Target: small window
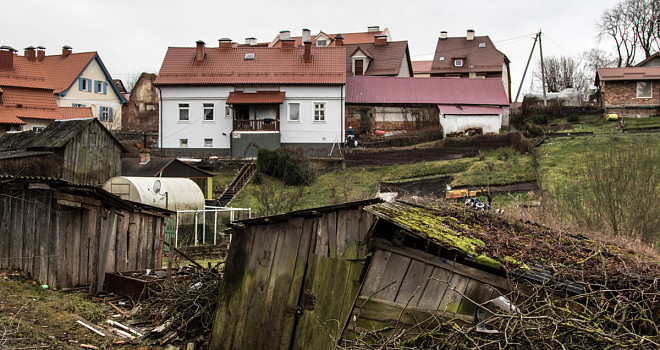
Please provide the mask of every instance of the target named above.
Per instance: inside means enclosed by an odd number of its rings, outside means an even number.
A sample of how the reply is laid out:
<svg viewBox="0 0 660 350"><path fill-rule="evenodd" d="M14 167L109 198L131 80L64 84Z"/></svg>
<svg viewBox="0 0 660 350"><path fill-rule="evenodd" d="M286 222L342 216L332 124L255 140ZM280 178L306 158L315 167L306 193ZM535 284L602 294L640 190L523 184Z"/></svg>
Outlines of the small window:
<svg viewBox="0 0 660 350"><path fill-rule="evenodd" d="M289 103L289 112L288 116L289 121L296 121L296 122L300 121L300 104L298 103Z"/></svg>
<svg viewBox="0 0 660 350"><path fill-rule="evenodd" d="M80 78L79 83L79 90L84 91L90 91L91 93L91 87L92 83L91 79L84 78Z"/></svg>
<svg viewBox="0 0 660 350"><path fill-rule="evenodd" d="M110 121L110 109L107 107L102 107L104 106L100 107L99 119L102 121Z"/></svg>
<svg viewBox="0 0 660 350"><path fill-rule="evenodd" d="M641 82L637 82L637 98L652 98L652 82L648 81L639 81Z"/></svg>
<svg viewBox="0 0 660 350"><path fill-rule="evenodd" d="M326 103L320 102L315 102L314 105L314 121L318 122L325 121L325 113Z"/></svg>
<svg viewBox="0 0 660 350"><path fill-rule="evenodd" d="M189 147L188 146L188 139L180 139L180 147L185 148Z"/></svg>
<svg viewBox="0 0 660 350"><path fill-rule="evenodd" d="M32 127L32 131L39 133L40 132L44 130L44 127L38 127L34 126L36 127Z"/></svg>
<svg viewBox="0 0 660 350"><path fill-rule="evenodd" d="M454 62L454 66L457 67L462 67L463 65L463 60L461 59L455 59Z"/></svg>
<svg viewBox="0 0 660 350"><path fill-rule="evenodd" d="M245 60L255 60L255 53L246 53L244 57Z"/></svg>
<svg viewBox="0 0 660 350"><path fill-rule="evenodd" d="M212 138L210 139L204 139L204 147L213 147L213 140Z"/></svg>
<svg viewBox="0 0 660 350"><path fill-rule="evenodd" d="M85 107L85 106L84 104L72 103L72 107Z"/></svg>
<svg viewBox="0 0 660 350"><path fill-rule="evenodd" d="M179 104L179 121L189 121L189 104Z"/></svg>
<svg viewBox="0 0 660 350"><path fill-rule="evenodd" d="M358 60L355 60L355 70L354 74L357 75L363 75L364 73L364 60L360 59L356 59Z"/></svg>
<svg viewBox="0 0 660 350"><path fill-rule="evenodd" d="M232 118L232 108L229 106L225 106L225 117L228 118Z"/></svg>
<svg viewBox="0 0 660 350"><path fill-rule="evenodd" d="M204 121L213 121L214 119L214 104L212 103L205 103L203 104L204 116Z"/></svg>
<svg viewBox="0 0 660 350"><path fill-rule="evenodd" d="M95 82L94 91L96 93L103 93L103 83L105 82L96 80Z"/></svg>
<svg viewBox="0 0 660 350"><path fill-rule="evenodd" d="M317 40L316 42L318 47L319 46L327 46L327 40L323 39L321 40Z"/></svg>

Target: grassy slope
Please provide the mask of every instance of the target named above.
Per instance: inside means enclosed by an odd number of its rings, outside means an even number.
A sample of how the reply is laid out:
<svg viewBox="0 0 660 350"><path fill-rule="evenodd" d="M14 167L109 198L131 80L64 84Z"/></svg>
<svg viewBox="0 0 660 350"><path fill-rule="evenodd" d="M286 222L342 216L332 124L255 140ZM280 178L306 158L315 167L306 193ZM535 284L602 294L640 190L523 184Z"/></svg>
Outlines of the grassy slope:
<svg viewBox="0 0 660 350"><path fill-rule="evenodd" d="M619 133L621 129L620 121L608 121L599 115L585 115L579 117L579 121L572 123L565 118L556 119L551 124L551 126L560 126L566 129L562 130L556 131L562 133L581 132L592 132L596 134L604 134ZM653 116L655 117L643 118L626 118L624 121L625 129L632 129L650 127L656 127L660 126L660 116Z"/></svg>

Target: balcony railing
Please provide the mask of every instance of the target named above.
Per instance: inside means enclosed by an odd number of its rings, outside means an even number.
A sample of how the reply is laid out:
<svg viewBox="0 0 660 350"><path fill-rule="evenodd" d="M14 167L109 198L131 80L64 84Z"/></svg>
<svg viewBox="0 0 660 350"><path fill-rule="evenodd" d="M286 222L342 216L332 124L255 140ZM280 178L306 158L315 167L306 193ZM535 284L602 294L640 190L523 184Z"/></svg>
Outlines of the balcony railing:
<svg viewBox="0 0 660 350"><path fill-rule="evenodd" d="M279 131L279 119L264 118L266 119L247 120L233 119L233 129L236 131Z"/></svg>

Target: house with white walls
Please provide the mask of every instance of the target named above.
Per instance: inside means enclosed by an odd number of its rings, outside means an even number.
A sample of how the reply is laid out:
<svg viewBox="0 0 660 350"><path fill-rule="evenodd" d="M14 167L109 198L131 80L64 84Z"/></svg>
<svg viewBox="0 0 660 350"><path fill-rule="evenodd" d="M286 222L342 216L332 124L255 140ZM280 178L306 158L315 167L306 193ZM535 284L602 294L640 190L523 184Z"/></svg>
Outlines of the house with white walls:
<svg viewBox="0 0 660 350"><path fill-rule="evenodd" d="M111 130L121 130L121 106L127 102L116 87L110 74L106 68L97 52L73 53L71 47L63 46L61 54L55 55L46 55L46 49L42 47L29 47L25 49L25 55L29 61L37 62L47 78L54 85L54 94L59 107L87 107L91 108L93 116L99 119L105 127Z"/></svg>
<svg viewBox="0 0 660 350"><path fill-rule="evenodd" d="M311 44L309 31L303 31L305 45L297 48L293 39L283 39L283 47L240 47L232 44L231 39L220 39L217 47L207 47L204 42L198 41L195 47L169 47L155 83L160 91L159 146L182 155L229 155L236 158L254 157L259 147L274 149L282 146L329 147L344 140L345 47L316 47Z"/></svg>

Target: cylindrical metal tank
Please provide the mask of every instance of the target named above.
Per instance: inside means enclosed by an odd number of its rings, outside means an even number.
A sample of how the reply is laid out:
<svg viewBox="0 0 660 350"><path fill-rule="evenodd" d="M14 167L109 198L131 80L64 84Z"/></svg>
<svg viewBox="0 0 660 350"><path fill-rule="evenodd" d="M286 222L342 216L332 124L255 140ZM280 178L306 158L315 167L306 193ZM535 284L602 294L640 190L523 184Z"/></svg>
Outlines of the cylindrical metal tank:
<svg viewBox="0 0 660 350"><path fill-rule="evenodd" d="M143 177L132 177L120 176L109 179L104 185L103 189L118 196L123 199L167 209L174 211L179 210L199 210L204 209L205 201L204 195L198 185L191 180L185 178Z"/></svg>

